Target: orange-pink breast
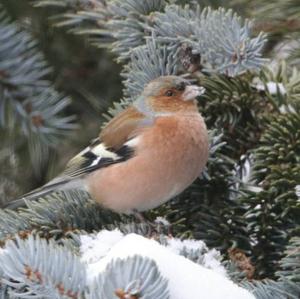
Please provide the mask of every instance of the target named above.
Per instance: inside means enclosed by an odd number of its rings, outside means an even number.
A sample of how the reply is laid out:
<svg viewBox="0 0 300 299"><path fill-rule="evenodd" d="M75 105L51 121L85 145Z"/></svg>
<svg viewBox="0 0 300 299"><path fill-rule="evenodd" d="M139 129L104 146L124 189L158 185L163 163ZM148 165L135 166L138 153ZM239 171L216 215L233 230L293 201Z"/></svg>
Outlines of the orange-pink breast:
<svg viewBox="0 0 300 299"><path fill-rule="evenodd" d="M142 131L138 138L135 156L127 161L104 168L91 174L88 179L88 190L96 201L105 207L121 213L129 213L133 210L143 211L153 208L162 204L181 192L187 187L199 176L207 161L209 149L207 132L206 127L202 118L197 112L189 115L180 114L176 116L161 117L156 120L154 125Z"/></svg>

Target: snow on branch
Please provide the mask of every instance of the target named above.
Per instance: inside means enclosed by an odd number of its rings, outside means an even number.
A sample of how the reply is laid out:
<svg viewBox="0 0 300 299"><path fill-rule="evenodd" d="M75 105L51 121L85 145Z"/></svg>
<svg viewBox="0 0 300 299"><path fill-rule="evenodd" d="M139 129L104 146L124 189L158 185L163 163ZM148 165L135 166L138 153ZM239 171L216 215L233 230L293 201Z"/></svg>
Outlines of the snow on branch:
<svg viewBox="0 0 300 299"><path fill-rule="evenodd" d="M226 276L225 271L220 271L220 263L216 258L216 254L211 251L209 253L204 243L200 241L187 240L183 242L177 239L168 238L164 240L165 245L160 245L157 241L151 240L135 234L131 234L123 236L117 231L103 231L93 238L85 235L82 239L83 243L82 248L83 260L89 261L88 270L88 281L94 281L95 277L99 276L109 277L108 271L115 267L114 276L109 280L102 283L102 288L109 289L108 284L123 289L130 281L135 282L137 278L134 273L140 272L143 264L153 268L146 277L141 275L137 285L144 285L146 291L146 285L152 280L152 292L157 288L164 289L164 296L160 297L152 296L147 297L147 292L141 292L138 298L189 299L198 299L199 295L203 299L217 299L221 298L226 299L255 299L250 293L234 284ZM140 261L139 267L136 267L135 271L131 270L134 258ZM121 263L121 260L130 262L125 269ZM198 264L192 261L191 257L195 258L197 254ZM154 264L149 262L148 259L154 260ZM168 282L167 293L166 290L166 281ZM124 281L124 277L128 277L128 280ZM104 247L104 251L100 249ZM164 277L166 280L159 277Z"/></svg>
<svg viewBox="0 0 300 299"><path fill-rule="evenodd" d="M187 299L198 299L200 294L202 299L255 299L249 292L233 283L227 276L225 269L220 262L220 256L216 250L208 250L206 246L202 241L188 240L184 241L163 235L158 236L159 242L133 233L125 235L117 230L110 231L102 230L98 234L80 235L76 244L80 245L80 250L71 247L58 245L53 239L47 240L32 234L24 235L22 240L17 234L13 239L6 241L4 247L0 249L0 293L26 298L41 297L55 299L77 298L96 299L127 298Z"/></svg>

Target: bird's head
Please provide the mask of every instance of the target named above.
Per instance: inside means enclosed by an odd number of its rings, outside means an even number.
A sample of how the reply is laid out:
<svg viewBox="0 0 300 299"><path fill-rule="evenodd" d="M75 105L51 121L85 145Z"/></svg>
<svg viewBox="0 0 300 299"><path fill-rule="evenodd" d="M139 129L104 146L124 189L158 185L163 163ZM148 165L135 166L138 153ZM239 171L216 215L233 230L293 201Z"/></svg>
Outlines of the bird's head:
<svg viewBox="0 0 300 299"><path fill-rule="evenodd" d="M154 80L147 84L141 96L137 99L136 104L137 108L143 112L150 111L156 113L175 112L173 113L184 111L197 111L197 104L195 100L197 96L202 95L205 91L204 87L200 87L196 85L192 85L185 79L178 76L163 76Z"/></svg>

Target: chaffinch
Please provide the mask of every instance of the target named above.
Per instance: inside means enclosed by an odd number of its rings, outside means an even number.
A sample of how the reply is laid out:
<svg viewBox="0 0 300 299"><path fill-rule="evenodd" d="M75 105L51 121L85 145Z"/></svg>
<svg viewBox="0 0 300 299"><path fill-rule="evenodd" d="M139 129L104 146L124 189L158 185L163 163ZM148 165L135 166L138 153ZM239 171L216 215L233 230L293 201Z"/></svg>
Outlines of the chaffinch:
<svg viewBox="0 0 300 299"><path fill-rule="evenodd" d="M85 149L69 161L64 172L44 186L27 194L23 198L9 203L10 207L16 207L23 203L25 199L35 199L50 192L71 189L83 189L89 192L92 198L104 207L120 213L128 213L144 211L159 206L178 194L191 184L200 174L207 162L209 150L208 135L205 123L198 110L195 98L204 93L205 89L194 85L190 85L188 81L178 76L164 76L151 81L132 105L113 118L104 128L98 137Z"/></svg>

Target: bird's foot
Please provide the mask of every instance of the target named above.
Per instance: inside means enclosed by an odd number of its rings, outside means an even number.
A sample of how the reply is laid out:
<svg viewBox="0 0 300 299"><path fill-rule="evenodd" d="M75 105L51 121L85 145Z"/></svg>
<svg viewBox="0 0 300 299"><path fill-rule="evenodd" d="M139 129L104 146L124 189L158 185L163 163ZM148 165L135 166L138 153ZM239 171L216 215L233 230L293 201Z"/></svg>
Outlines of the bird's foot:
<svg viewBox="0 0 300 299"><path fill-rule="evenodd" d="M165 234L172 235L171 230L171 226L169 222L163 218L161 217L157 217L154 222L151 221L145 218L145 216L140 212L134 209L133 213L136 218L139 222L147 227L147 237L155 238L156 237L161 234Z"/></svg>

